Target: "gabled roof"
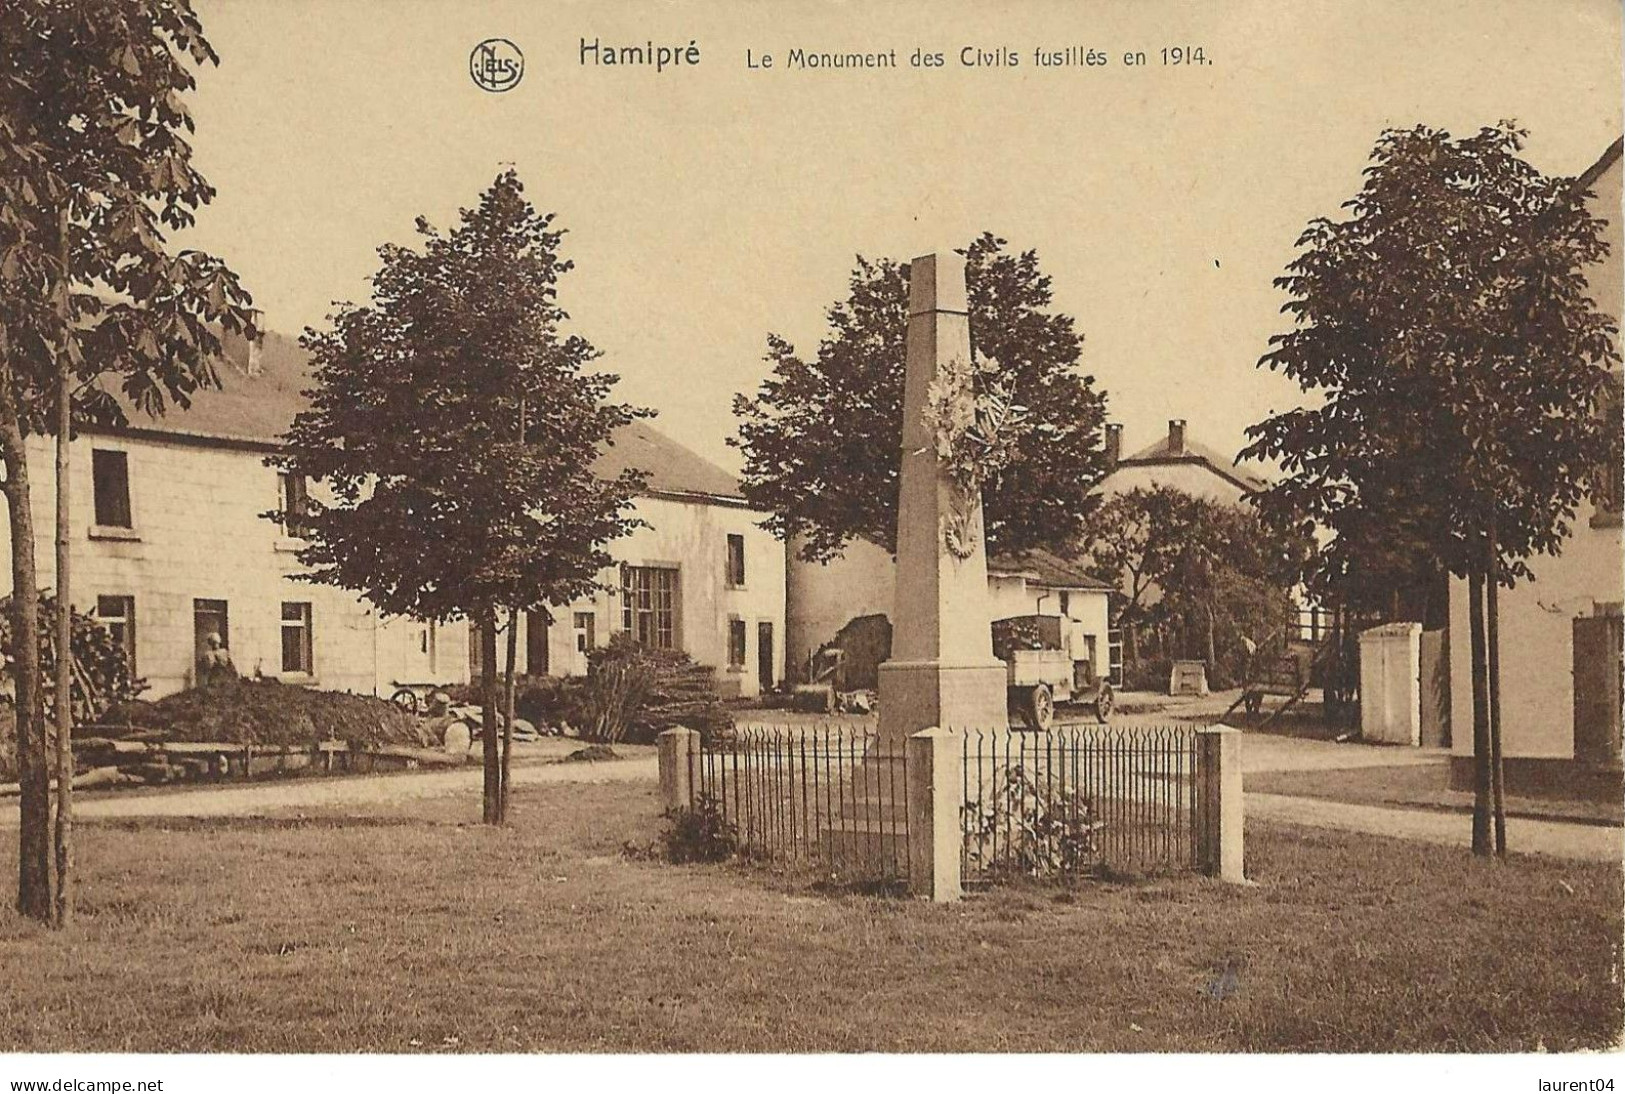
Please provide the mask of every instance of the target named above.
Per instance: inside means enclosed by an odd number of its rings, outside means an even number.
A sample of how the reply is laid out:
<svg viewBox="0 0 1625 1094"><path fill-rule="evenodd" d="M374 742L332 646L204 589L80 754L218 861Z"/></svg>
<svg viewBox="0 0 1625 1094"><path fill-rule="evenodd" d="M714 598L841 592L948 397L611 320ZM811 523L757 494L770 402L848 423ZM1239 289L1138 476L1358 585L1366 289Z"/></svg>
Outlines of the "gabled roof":
<svg viewBox="0 0 1625 1094"><path fill-rule="evenodd" d="M1589 189L1609 168L1620 162L1623 150L1625 150L1625 137L1617 138L1604 152L1601 157L1576 180L1576 187L1582 191Z"/></svg>
<svg viewBox="0 0 1625 1094"><path fill-rule="evenodd" d="M186 409L172 405L165 415L154 417L138 411L125 402L125 409L132 427L140 432L168 434L179 438L238 442L258 446L274 446L307 401L303 392L311 384L307 355L293 338L268 331L261 342L257 375L247 375L247 344L239 338L226 341L225 360L215 366L222 386L197 390ZM116 377L108 385L116 387Z"/></svg>
<svg viewBox="0 0 1625 1094"><path fill-rule="evenodd" d="M1090 576L1076 563L1044 549L1032 549L1024 552L999 554L988 560L989 574L996 576L1020 576L1035 584L1051 588L1071 590L1112 591L1116 586Z"/></svg>
<svg viewBox="0 0 1625 1094"><path fill-rule="evenodd" d="M247 374L247 346L240 339L226 345L226 361L217 366L222 387L195 392L188 409L173 408L158 418L126 408L133 433L146 436L271 450L275 448L296 414L308 404L304 392L311 384L308 356L293 338L267 331L260 347L256 375ZM647 472L645 494L743 504L743 496L735 476L670 438L644 420L636 420L616 432L594 467L601 477L612 478L628 467Z"/></svg>
<svg viewBox="0 0 1625 1094"><path fill-rule="evenodd" d="M601 454L594 468L601 477L612 478L628 467L640 469L647 473L645 494L718 498L742 502L744 498L736 478L718 466L660 432L645 420L635 420L613 434L612 445Z"/></svg>
<svg viewBox="0 0 1625 1094"><path fill-rule="evenodd" d="M1238 468L1233 460L1201 442L1186 438L1180 452L1173 452L1169 436L1164 435L1155 443L1119 460L1118 466L1149 466L1179 464L1200 464L1248 493L1254 493L1268 488L1270 482L1259 476Z"/></svg>

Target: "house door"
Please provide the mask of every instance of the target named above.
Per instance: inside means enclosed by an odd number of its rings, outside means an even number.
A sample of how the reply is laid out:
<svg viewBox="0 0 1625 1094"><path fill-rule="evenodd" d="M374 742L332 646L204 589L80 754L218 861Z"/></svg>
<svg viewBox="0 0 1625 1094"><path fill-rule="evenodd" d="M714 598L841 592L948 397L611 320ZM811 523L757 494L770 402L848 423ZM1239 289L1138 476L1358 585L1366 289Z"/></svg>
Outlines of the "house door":
<svg viewBox="0 0 1625 1094"><path fill-rule="evenodd" d="M548 613L540 611L526 612L525 641L526 658L525 671L531 676L546 676L550 673L549 648L550 617Z"/></svg>
<svg viewBox="0 0 1625 1094"><path fill-rule="evenodd" d="M217 634L225 648L230 649L230 641L227 602L223 600L194 599L194 669L200 663L203 656L209 649L208 639L211 634Z"/></svg>
<svg viewBox="0 0 1625 1094"><path fill-rule="evenodd" d="M758 663L758 676L759 688L762 693L770 692L775 685L774 672L774 663L773 624L769 622L759 622L757 629Z"/></svg>
<svg viewBox="0 0 1625 1094"><path fill-rule="evenodd" d="M1625 660L1622 656L1622 619L1618 614L1574 618L1573 623L1573 725L1575 758L1583 762L1614 764L1620 763L1622 734L1621 719L1622 678L1625 673Z"/></svg>

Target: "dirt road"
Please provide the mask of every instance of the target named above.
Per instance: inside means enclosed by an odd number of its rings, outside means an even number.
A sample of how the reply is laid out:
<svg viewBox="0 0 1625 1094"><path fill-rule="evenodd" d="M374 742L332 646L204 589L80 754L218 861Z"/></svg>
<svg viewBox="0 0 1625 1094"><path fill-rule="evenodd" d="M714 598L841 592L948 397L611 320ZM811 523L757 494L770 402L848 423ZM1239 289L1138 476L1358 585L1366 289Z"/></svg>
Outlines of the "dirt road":
<svg viewBox="0 0 1625 1094"><path fill-rule="evenodd" d="M479 798L483 775L477 766L448 771L399 773L388 775L298 779L224 787L194 788L152 793L118 792L76 800L74 813L80 818L245 816L296 809L314 809L460 795ZM658 778L657 758L646 748L637 756L619 760L585 763L555 763L513 768L510 783L518 787L562 783L598 783L616 781L654 781ZM15 827L18 821L16 799L0 804L0 827Z"/></svg>

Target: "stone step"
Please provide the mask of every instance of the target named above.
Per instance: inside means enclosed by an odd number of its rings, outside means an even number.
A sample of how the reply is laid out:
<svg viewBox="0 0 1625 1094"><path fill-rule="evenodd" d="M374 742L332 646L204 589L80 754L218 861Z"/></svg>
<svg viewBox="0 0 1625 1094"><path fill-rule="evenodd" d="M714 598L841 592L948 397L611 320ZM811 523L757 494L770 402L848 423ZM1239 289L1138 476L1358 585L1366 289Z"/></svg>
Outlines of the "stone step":
<svg viewBox="0 0 1625 1094"><path fill-rule="evenodd" d="M874 820L901 822L901 818L906 814L906 803L899 797L895 799L888 794L884 796L867 796L847 800L841 812L841 817L864 821Z"/></svg>
<svg viewBox="0 0 1625 1094"><path fill-rule="evenodd" d="M818 834L822 849L832 864L848 872L901 876L907 865L907 833L900 824L890 822L846 820L843 824L822 829Z"/></svg>

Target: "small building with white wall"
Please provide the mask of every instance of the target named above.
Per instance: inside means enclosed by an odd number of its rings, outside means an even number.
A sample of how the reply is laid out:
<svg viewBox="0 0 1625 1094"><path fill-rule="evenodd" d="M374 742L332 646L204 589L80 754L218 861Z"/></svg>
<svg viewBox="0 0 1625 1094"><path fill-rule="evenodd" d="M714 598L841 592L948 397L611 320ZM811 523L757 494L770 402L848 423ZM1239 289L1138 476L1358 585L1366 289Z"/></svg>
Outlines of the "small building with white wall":
<svg viewBox="0 0 1625 1094"><path fill-rule="evenodd" d="M388 697L402 686L467 682L477 649L464 622L437 625L381 616L368 602L343 590L300 580L298 529L276 526L263 515L284 506L289 491L319 493L321 484L294 483L264 463L300 407L310 382L305 354L292 339L269 332L261 345L220 367L223 388L197 391L190 407L156 419L132 412L129 428L84 430L71 444L73 602L78 610L97 614L125 647L153 699L193 685L198 656L210 633L221 635L239 672L292 684ZM600 577L607 592L522 621L523 670L561 675L585 672L587 651L626 629L652 644L682 649L715 669L724 691L752 696L782 678L785 597L783 544L759 527L764 515L748 508L734 478L640 420L619 431L597 465L606 477L635 466L650 474L633 512L648 525L608 547L616 563ZM40 588L54 586L54 441L43 436L27 440ZM10 589L11 536L0 532L0 593Z"/></svg>
<svg viewBox="0 0 1625 1094"><path fill-rule="evenodd" d="M1500 691L1503 758L1509 788L1580 781L1594 775L1618 784L1621 742L1622 604L1625 600L1625 540L1622 536L1621 501L1617 475L1612 490L1583 502L1559 554L1528 559L1534 578L1499 592ZM1621 227L1621 141L1616 140L1576 184L1594 193L1588 207L1607 222L1608 255L1586 272L1591 297L1617 323L1622 313L1622 252L1625 248ZM1449 668L1454 782L1470 786L1473 764L1471 668L1467 581L1453 578L1450 583ZM1612 398L1603 413L1620 415L1620 373L1615 369Z"/></svg>

